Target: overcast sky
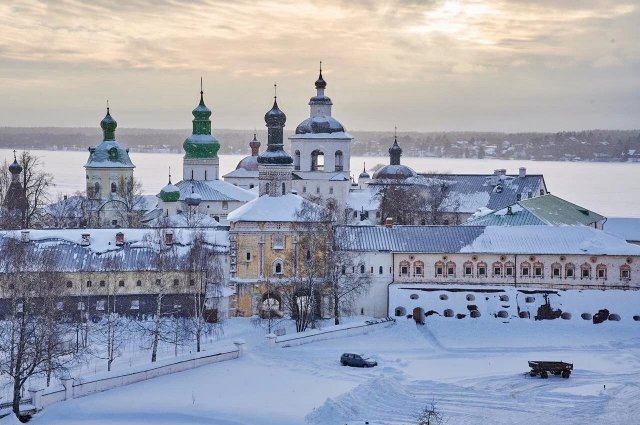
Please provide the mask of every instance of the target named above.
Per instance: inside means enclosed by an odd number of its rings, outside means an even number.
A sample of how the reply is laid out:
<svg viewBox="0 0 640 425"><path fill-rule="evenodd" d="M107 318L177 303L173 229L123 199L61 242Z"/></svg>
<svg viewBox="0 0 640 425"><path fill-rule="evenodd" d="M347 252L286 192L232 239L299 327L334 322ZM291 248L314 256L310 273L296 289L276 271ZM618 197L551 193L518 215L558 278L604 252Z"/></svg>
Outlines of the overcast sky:
<svg viewBox="0 0 640 425"><path fill-rule="evenodd" d="M272 102L273 84L277 80L280 106L288 116L287 128L294 128L308 113L307 99L313 95L318 63L322 59L328 94L334 102L334 115L350 130L415 130L426 131L449 130L545 131L599 128L638 129L640 116L640 0L462 0L458 1L294 0L179 1L175 0L60 0L56 1L4 0L0 2L0 126L98 126L108 98L114 116L121 127L188 128L198 98L200 75L204 78L205 100L213 110L213 128L263 128L263 115Z"/></svg>

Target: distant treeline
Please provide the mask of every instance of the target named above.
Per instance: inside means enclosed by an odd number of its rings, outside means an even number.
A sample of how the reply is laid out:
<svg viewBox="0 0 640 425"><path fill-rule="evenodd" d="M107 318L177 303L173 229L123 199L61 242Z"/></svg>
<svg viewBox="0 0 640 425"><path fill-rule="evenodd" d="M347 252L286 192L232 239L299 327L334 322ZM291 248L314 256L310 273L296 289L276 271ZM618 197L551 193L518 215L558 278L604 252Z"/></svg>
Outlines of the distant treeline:
<svg viewBox="0 0 640 425"><path fill-rule="evenodd" d="M589 130L574 132L540 133L458 132L404 132L397 135L405 156L425 157L482 158L585 161L640 161L640 130ZM0 127L0 148L13 149L84 150L101 142L101 129L89 128L26 128ZM118 129L116 138L134 152L181 152L184 139L190 134L190 130ZM386 156L394 136L388 132L353 131L354 141L351 154L358 156ZM220 154L248 154L250 150L248 145L254 133L249 130L213 130L221 145ZM263 143L262 150L266 145L266 131L258 131L258 139Z"/></svg>

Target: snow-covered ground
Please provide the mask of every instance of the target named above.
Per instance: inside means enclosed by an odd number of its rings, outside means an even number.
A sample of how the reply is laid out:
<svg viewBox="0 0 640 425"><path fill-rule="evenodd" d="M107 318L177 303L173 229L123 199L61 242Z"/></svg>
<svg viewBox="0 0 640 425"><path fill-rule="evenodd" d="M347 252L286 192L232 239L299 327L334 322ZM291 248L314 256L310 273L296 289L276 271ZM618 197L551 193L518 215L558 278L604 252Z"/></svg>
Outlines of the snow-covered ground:
<svg viewBox="0 0 640 425"><path fill-rule="evenodd" d="M449 424L538 424L551 423L580 424L584 423L637 424L640 412L640 322L625 320L594 325L582 320L535 321L524 319L503 323L499 320L463 320L430 316L425 327L403 318L394 326L364 335L317 342L302 346L268 349L264 341L264 329L254 327L248 319L231 319L226 322L221 346L239 337L247 341L246 354L239 359L207 366L51 406L34 417L30 423L51 425L88 424L135 424L174 425L210 424L223 425L298 425L306 423L314 425L369 424L412 424L414 415L433 399ZM574 363L574 372L568 380L553 376L546 380L525 375L528 360L561 360ZM378 361L379 366L371 369L343 368L339 363L340 353L349 351L367 353Z"/></svg>

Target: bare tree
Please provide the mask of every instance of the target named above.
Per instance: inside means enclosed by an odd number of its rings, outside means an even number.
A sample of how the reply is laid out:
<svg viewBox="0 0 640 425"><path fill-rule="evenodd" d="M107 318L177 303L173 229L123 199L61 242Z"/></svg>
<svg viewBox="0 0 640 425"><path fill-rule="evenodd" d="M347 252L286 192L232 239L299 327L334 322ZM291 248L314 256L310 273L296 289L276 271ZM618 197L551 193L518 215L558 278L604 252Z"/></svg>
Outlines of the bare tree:
<svg viewBox="0 0 640 425"><path fill-rule="evenodd" d="M28 206L22 228L29 228L36 223L37 219L41 213L44 206L48 204L50 199L50 189L55 186L53 175L44 170L44 164L40 158L28 151L23 151L18 157L18 161L23 168L21 176L21 181L26 198L28 202Z"/></svg>
<svg viewBox="0 0 640 425"><path fill-rule="evenodd" d="M189 284L193 289L193 306L188 318L189 329L196 343L196 351L200 353L203 337L214 335L221 331L218 314L218 301L222 295L224 275L222 267L222 247L208 243L203 232L199 230L193 232L188 253L182 262Z"/></svg>
<svg viewBox="0 0 640 425"><path fill-rule="evenodd" d="M376 195L379 201L379 210L380 216L383 222L388 218L393 218L394 223L402 225L409 225L414 223L423 210L424 206L425 200L417 187L413 185L389 184L383 186Z"/></svg>
<svg viewBox="0 0 640 425"><path fill-rule="evenodd" d="M118 202L115 203L116 209L116 215L119 223L124 227L128 227L137 228L142 226L141 221L144 213L145 201L142 191L142 183L134 177L128 178L121 176L116 187L116 198Z"/></svg>
<svg viewBox="0 0 640 425"><path fill-rule="evenodd" d="M424 407L416 417L416 425L442 425L444 422L444 418L441 412L437 409L437 405L433 399L431 402Z"/></svg>
<svg viewBox="0 0 640 425"><path fill-rule="evenodd" d="M55 284L56 276L48 273L56 264L54 251L29 249L27 244L10 238L4 238L2 249L6 256L4 262L7 279L4 283L5 298L10 299L10 309L9 316L0 330L0 373L5 374L13 380L13 395L12 410L16 416L20 416L20 403L22 391L29 377L44 373L49 379L54 372L69 362L73 351L71 345L65 338L65 333L60 320L56 319L57 301L59 292Z"/></svg>

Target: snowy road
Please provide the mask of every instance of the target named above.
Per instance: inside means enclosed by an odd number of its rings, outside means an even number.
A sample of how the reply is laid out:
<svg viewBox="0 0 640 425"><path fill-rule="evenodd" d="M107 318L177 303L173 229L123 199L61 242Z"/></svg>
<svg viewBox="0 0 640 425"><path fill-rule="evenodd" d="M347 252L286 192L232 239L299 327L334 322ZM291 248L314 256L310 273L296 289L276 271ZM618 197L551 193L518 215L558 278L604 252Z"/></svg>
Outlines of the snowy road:
<svg viewBox="0 0 640 425"><path fill-rule="evenodd" d="M267 349L262 339L263 330L252 327L246 319L231 319L225 329L225 342L240 335L247 341L248 350L243 358L153 380L104 393L51 406L32 420L33 424L134 424L299 425L305 422L314 425L362 424L366 419L372 424L410 424L416 413L433 399L450 424L480 424L585 423L636 424L640 411L640 322L608 322L596 326L583 321L536 322L528 320L516 320L506 324L494 319L468 320L429 318L427 326L416 326L412 321L402 319L396 326L366 335L319 342L298 347ZM528 360L561 360L574 362L574 374L567 380L553 376L546 380L524 376ZM339 355L346 351L365 352L377 359L380 366L370 369L358 369L339 366Z"/></svg>

